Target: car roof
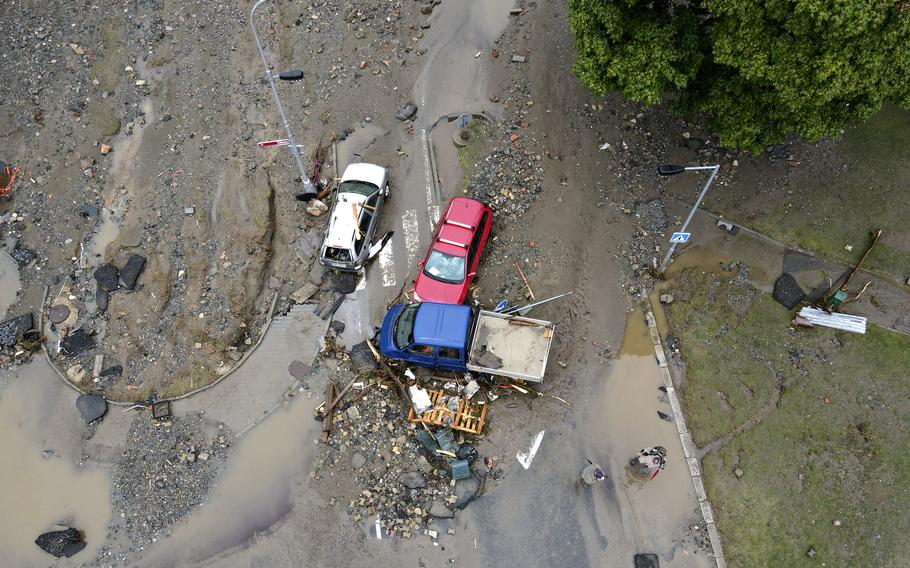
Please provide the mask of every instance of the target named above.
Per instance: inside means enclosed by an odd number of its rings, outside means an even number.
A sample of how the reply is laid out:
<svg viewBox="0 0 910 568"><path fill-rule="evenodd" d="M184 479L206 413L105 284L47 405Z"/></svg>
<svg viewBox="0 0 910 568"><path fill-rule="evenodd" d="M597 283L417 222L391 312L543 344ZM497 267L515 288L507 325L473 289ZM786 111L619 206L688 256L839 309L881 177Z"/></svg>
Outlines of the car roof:
<svg viewBox="0 0 910 568"><path fill-rule="evenodd" d="M478 226L482 215L486 208L483 203L469 198L457 197L452 200L443 218L439 220L440 226L436 241L431 248L450 254L458 256L466 256L474 232Z"/></svg>
<svg viewBox="0 0 910 568"><path fill-rule="evenodd" d="M386 178L386 169L377 165L366 163L354 163L347 166L344 171L341 178L340 183L348 181L363 181L379 187L383 184Z"/></svg>
<svg viewBox="0 0 910 568"><path fill-rule="evenodd" d="M325 246L349 250L353 250L355 241L355 229L358 224L358 219L353 213L351 205L357 205L359 215L361 205L367 197L356 193L339 193L330 213L329 228L324 242Z"/></svg>
<svg viewBox="0 0 910 568"><path fill-rule="evenodd" d="M471 308L465 305L443 304L425 302L420 305L414 323L414 342L420 344L429 344L452 348L464 348L467 328L470 321L471 313Z"/></svg>

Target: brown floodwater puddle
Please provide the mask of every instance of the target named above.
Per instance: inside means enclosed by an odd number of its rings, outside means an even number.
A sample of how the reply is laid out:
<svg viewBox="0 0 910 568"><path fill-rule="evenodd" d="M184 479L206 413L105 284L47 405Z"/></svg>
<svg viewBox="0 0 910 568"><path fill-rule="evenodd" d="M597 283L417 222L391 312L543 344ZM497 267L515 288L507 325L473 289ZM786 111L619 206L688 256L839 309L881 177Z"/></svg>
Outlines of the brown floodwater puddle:
<svg viewBox="0 0 910 568"><path fill-rule="evenodd" d="M109 477L100 471L80 471L76 464L81 454L81 420L74 406L75 397L51 375L52 371L42 358L0 378L0 488L0 547L4 566L29 567L46 567L56 560L33 543L37 536L52 529L55 524L62 523L83 531L88 546L72 558L56 561L55 566L77 566L94 558L106 539L108 522L111 516Z"/></svg>
<svg viewBox="0 0 910 568"><path fill-rule="evenodd" d="M139 565L151 567L164 567L181 566L201 561L245 543L258 534L269 530L289 514L294 505L295 480L301 472L306 472L316 437L316 429L322 425L312 419L317 399L297 398L285 409L275 413L243 437L230 459L228 466L217 481L217 488L202 507L186 522L176 527L172 535L149 548L149 552Z"/></svg>
<svg viewBox="0 0 910 568"><path fill-rule="evenodd" d="M637 309L628 314L626 331L619 357L615 359L604 385L598 408L597 429L610 434L604 436L610 458L610 475L615 486L626 537L634 540L642 550L651 550L661 556L661 566L707 566L711 563L703 553L695 554L689 545L681 544L691 523L701 524L697 501L675 424L658 418L657 410L672 416L672 411L664 393L658 389L663 383L650 335L642 312ZM664 445L668 450L668 467L651 480L634 475L627 466L629 460L637 455L641 448Z"/></svg>

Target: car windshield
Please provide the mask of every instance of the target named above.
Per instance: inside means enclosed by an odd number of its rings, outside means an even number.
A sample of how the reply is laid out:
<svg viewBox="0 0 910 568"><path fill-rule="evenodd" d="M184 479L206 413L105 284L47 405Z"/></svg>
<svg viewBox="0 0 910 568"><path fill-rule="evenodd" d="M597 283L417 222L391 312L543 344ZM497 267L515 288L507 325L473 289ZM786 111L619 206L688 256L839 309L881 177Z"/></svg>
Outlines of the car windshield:
<svg viewBox="0 0 910 568"><path fill-rule="evenodd" d="M338 190L339 193L353 193L365 196L369 196L373 193L377 191L377 187L374 185L366 182L356 181L346 181L341 184Z"/></svg>
<svg viewBox="0 0 910 568"><path fill-rule="evenodd" d="M419 304L412 304L402 309L395 323L394 332L394 340L397 348L403 349L412 343L414 339L414 322Z"/></svg>
<svg viewBox="0 0 910 568"><path fill-rule="evenodd" d="M463 282L465 274L465 257L452 255L433 249L425 265L424 272L427 276L439 281L456 284Z"/></svg>
<svg viewBox="0 0 910 568"><path fill-rule="evenodd" d="M349 251L345 249L330 247L326 247L325 252L325 258L331 261L346 262L351 262L351 256Z"/></svg>

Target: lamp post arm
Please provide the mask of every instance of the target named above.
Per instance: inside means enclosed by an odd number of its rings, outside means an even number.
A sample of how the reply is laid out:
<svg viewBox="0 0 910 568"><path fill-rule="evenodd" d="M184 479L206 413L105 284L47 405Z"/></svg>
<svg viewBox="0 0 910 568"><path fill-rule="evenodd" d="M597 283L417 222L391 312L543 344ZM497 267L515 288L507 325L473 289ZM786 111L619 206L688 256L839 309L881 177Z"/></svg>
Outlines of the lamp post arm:
<svg viewBox="0 0 910 568"><path fill-rule="evenodd" d="M721 165L717 164L712 166L692 166L684 168L688 171L701 170L712 170L712 173L703 188L682 227L680 232L685 232L695 213L716 176ZM677 243L673 241L659 268L659 273L663 274L672 255L676 249Z"/></svg>
<svg viewBox="0 0 910 568"><path fill-rule="evenodd" d="M267 78L289 141L289 148L294 158L302 179L304 186L304 194L314 198L317 192L306 171L296 142L294 137L276 86L274 77L271 71L255 25L254 15L257 8L267 0L258 0L251 9L250 14L250 27L266 73Z"/></svg>

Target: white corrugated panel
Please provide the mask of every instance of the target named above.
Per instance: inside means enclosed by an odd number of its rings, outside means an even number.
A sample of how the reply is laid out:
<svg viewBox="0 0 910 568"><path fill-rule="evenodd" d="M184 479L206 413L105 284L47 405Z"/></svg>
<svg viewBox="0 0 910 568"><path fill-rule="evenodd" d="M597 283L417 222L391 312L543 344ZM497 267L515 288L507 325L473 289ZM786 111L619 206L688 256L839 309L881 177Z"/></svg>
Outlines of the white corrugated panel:
<svg viewBox="0 0 910 568"><path fill-rule="evenodd" d="M803 307L798 314L813 324L836 329L863 334L866 332L867 317L838 313L828 313L822 310L810 307Z"/></svg>

